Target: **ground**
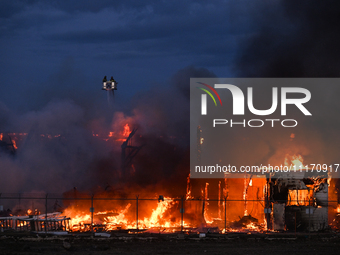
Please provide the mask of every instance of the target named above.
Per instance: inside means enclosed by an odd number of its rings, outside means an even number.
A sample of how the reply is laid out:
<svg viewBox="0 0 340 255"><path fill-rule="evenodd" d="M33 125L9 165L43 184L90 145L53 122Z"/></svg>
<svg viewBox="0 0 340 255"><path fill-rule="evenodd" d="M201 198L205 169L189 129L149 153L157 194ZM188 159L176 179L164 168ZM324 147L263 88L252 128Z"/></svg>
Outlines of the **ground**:
<svg viewBox="0 0 340 255"><path fill-rule="evenodd" d="M103 238L84 236L70 236L64 237L28 235L0 235L0 254L80 254L84 255L109 254L207 254L211 255L218 254L273 254L284 255L297 254L301 255L322 254L340 254L340 234L313 234L309 236L308 234L288 235L243 234L229 234L225 235L215 234L200 238L196 235L176 234L169 235L165 234L160 235L154 234L122 235L113 234L111 238Z"/></svg>

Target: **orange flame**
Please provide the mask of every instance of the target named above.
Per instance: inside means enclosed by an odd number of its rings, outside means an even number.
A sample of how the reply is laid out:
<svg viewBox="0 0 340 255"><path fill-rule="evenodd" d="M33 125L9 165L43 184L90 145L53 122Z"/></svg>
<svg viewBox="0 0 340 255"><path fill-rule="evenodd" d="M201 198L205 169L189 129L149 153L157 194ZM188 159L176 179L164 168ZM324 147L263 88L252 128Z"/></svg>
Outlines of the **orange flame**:
<svg viewBox="0 0 340 255"><path fill-rule="evenodd" d="M131 132L130 128L128 124L125 124L124 129L122 133L122 134L124 137L128 137L129 136Z"/></svg>
<svg viewBox="0 0 340 255"><path fill-rule="evenodd" d="M14 140L12 140L13 147L17 150L18 148L16 144L16 141Z"/></svg>
<svg viewBox="0 0 340 255"><path fill-rule="evenodd" d="M292 166L296 166L297 170L301 165L303 168L303 159L301 155L294 155L292 156L286 155L285 162L284 164L287 166L294 165Z"/></svg>
<svg viewBox="0 0 340 255"><path fill-rule="evenodd" d="M208 189L209 183L206 183L204 193L205 206L204 209L204 216L205 222L210 223L214 222L212 221L214 220L210 218L208 214L208 208L209 204L208 199L209 201L208 193Z"/></svg>
<svg viewBox="0 0 340 255"><path fill-rule="evenodd" d="M187 178L187 184L186 195L186 199L190 199L192 198L191 193L190 177L190 176L190 172Z"/></svg>
<svg viewBox="0 0 340 255"><path fill-rule="evenodd" d="M172 216L170 213L172 208L179 203L168 197L164 197L164 201L160 200L157 204L157 207L151 210L151 215L138 220L138 224L139 228L148 229L157 227L166 228L172 228L181 226L179 219L175 221L171 220ZM106 211L96 212L93 219L95 224L102 224L107 231L111 230L122 229L131 229L136 228L136 221L131 219L131 214L134 212L130 212L131 202L123 208L115 212L111 211ZM83 231L90 230L89 228L91 221L91 212L85 212L76 207L72 206L64 210L63 215L71 218L70 223L70 229L73 231ZM185 223L184 221L184 226L189 226Z"/></svg>

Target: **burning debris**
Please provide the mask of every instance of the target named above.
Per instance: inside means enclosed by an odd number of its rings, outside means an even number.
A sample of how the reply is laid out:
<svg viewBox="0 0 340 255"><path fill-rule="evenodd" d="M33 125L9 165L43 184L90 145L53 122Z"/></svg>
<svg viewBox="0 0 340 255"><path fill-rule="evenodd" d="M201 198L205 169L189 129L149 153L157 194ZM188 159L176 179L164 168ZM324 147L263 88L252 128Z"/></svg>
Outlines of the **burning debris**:
<svg viewBox="0 0 340 255"><path fill-rule="evenodd" d="M188 108L182 108L183 104L167 100L168 94L153 96L152 91L147 95L136 99L136 105L130 117L121 112L116 112L110 125L98 118L86 120L82 108L71 102L53 102L41 111L27 115L21 125L27 133L11 133L12 147L18 146L17 160L9 160L5 157L8 169L17 170L18 173L42 177L32 179L32 187L42 190L53 188L52 192L69 191L57 197L60 202L58 209L63 212L54 218L43 216L54 212L56 208L40 206L37 213L31 217L14 212L3 216L9 221L0 223L2 231L17 229L22 225L26 230L47 231L93 232L97 233L117 231L136 232L144 231L162 233L182 231L196 233L216 232L223 233L233 232L298 231L324 231L330 224L334 230L339 226L339 212L334 212L338 207L337 198L329 196L336 190L336 180L328 176L311 176L306 173L282 176L272 174L254 175L245 175L240 178L232 178L227 175L222 180L204 180L190 179L189 172L188 138L190 133L187 126ZM197 127L197 159L199 160L205 145L209 140L200 127ZM267 150L261 154L254 152L252 160L269 159L277 155L273 144L264 144ZM302 164L302 156L296 155L286 159L286 164ZM26 183L13 177L10 187L17 187L15 191L25 187ZM288 147L294 142L300 139L299 135L289 133L289 144L277 143L284 147ZM176 99L185 102L188 91L184 90ZM8 217L23 217L13 223ZM34 205L20 205L35 211ZM284 155L279 154L279 161L283 162ZM7 134L3 133L0 140L4 141ZM241 141L252 139L246 136ZM0 197L3 204L4 193ZM12 197L5 201L15 201ZM300 146L297 150L306 151ZM76 186L80 189L69 189ZM60 223L65 218L66 222Z"/></svg>
<svg viewBox="0 0 340 255"><path fill-rule="evenodd" d="M61 213L51 213L43 215L34 215L16 216L0 217L0 226L1 232L12 231L30 231L38 233L41 232L64 232L70 230L70 218L62 216L60 217Z"/></svg>
<svg viewBox="0 0 340 255"><path fill-rule="evenodd" d="M246 216L240 217L240 220L232 223L231 226L231 228L236 229L248 229L250 228L259 229L259 226L255 226L258 225L258 219L255 218L250 215L248 215Z"/></svg>
<svg viewBox="0 0 340 255"><path fill-rule="evenodd" d="M231 178L210 181L190 179L190 175L183 179L183 185L186 178L186 194L182 196L155 195L153 191L145 189L139 191L136 187L127 192L128 186L122 190L111 185L91 196L76 189L64 193L64 197L57 199L63 203L57 206L63 213L39 213L45 209L36 210L32 207L30 212L24 215L14 214L3 212L4 217L0 218L1 231L15 230L20 231L48 231L93 232L98 233L116 231L142 231L164 233L181 231L203 233L210 233L282 231L319 231L328 229L330 219L334 229L339 225L339 214L329 217L331 213L328 194L331 179L326 175L315 176L309 175L307 171L277 176L271 173L257 176L249 174L237 179ZM111 131L105 136L92 133L93 137L109 143L121 144L121 179L126 184L135 173L133 161L143 146L136 146L132 144L132 137L137 137L135 145L141 142L136 135L137 129L130 129L130 125L125 123L120 132ZM293 156L287 156L285 160L286 165L304 166L301 155ZM62 135L45 135L40 137L47 140L60 139ZM198 144L202 144L201 132L199 128ZM164 192L159 188L158 193Z"/></svg>

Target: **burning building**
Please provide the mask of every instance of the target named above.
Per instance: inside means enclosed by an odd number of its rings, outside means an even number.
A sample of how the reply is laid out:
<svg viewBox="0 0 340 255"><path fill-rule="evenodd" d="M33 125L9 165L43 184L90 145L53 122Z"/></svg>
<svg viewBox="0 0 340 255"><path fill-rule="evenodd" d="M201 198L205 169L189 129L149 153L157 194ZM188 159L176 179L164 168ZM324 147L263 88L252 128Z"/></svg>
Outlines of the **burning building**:
<svg viewBox="0 0 340 255"><path fill-rule="evenodd" d="M228 233L233 232L294 231L324 231L330 226L335 230L339 225L337 187L337 179L322 173L313 176L306 168L300 172L283 175L273 173L240 175L236 178L227 174L222 179L191 179L189 175L188 130L178 130L172 122L166 122L170 117L158 122L149 116L163 116L161 111L156 107L150 107L142 111L137 108L130 117L116 111L109 129L102 129L103 123L99 120L92 120L82 128L82 111L71 103L57 103L50 106L37 116L31 132L9 134L18 147L15 159L4 155L1 159L5 167L10 170L7 175L16 177L6 187L15 187L16 192L26 187L40 187L29 194L1 194L0 201L2 231L17 229L34 231L71 231L76 232L89 231L93 232L114 231L139 232L144 231L161 233L181 231L194 232L211 232ZM260 149L246 152L253 161L257 159L265 160L274 155L278 164L302 165L302 157L297 153L274 154L272 147L287 148L297 147L296 151L308 151L299 144L295 145L293 141L302 137L306 142L311 134L305 131L295 136L289 133L290 140L286 141L286 133L270 135L275 144L260 144ZM199 126L195 138L196 158L201 161L205 145L211 141ZM238 139L237 143L245 143L262 135L253 131L251 135L235 134L227 139ZM223 152L225 157L236 158L241 161L246 159L240 155L240 148L228 148ZM39 212L36 218L29 218L28 209ZM311 147L319 148L320 143L317 136ZM63 123L60 119L48 118L45 116L63 116ZM50 213L61 212L56 218ZM2 179L3 187L7 179Z"/></svg>
<svg viewBox="0 0 340 255"><path fill-rule="evenodd" d="M269 187L269 194L271 205L271 210L268 211L268 215L271 211L272 223L270 227L271 229L281 231L285 230L292 231L318 231L328 229L328 199L329 182L331 181L327 173L315 175L315 173L308 172L308 168L302 167L303 163L296 159L300 171L298 172L294 171L277 177L275 175L268 177Z"/></svg>
<svg viewBox="0 0 340 255"><path fill-rule="evenodd" d="M1 231L17 229L35 231L55 231L59 229L76 232L93 231L98 233L103 231L150 232L162 233L179 231L228 233L233 232L294 231L318 231L327 229L329 225L335 230L339 225L339 210L337 193L337 179L324 175L312 176L306 171L286 176L271 174L242 175L236 178L226 175L220 179L191 179L189 175L188 131L187 112L181 108L183 104L166 100L167 95L158 96L148 95L147 100L157 101L147 105L144 100L141 107L135 107L131 117L116 111L111 125L107 125L100 119L92 119L86 123L83 118L84 114L78 105L68 102L59 102L51 104L41 111L26 117L23 126L26 133L11 133L11 137L18 147L15 159L5 156L1 158L4 168L10 169L1 181L3 187L10 187L7 192L11 194L2 193L0 197L1 221ZM287 131L280 131L280 134L265 132L273 143L263 141L263 137L256 131L248 135L236 134L225 139L236 139L241 144L253 139L260 145L258 149L245 152L251 160L269 160L276 148L295 148L294 153L289 155L314 155L312 150L308 150L300 145L302 140L310 142L309 148L322 148L317 132L305 129L296 135L300 143L294 147L291 141L285 141ZM194 142L198 152L195 158L200 159L206 143L211 141L198 127ZM240 161L247 159L238 155L241 149L228 147L223 153ZM66 223L58 224L55 228L52 214L56 211L61 211L56 221L67 219ZM329 154L336 157L333 151L337 139L329 143ZM286 153L276 154L278 163L284 163ZM29 218L28 209L39 212L33 220ZM33 190L30 194L12 194L21 190ZM293 164L294 159L287 157L288 164ZM57 199L60 206L54 206ZM187 102L187 98L178 98L182 100ZM15 222L18 216L23 218ZM13 176L12 180L6 176Z"/></svg>
<svg viewBox="0 0 340 255"><path fill-rule="evenodd" d="M334 193L335 186L332 179L326 174L312 175L309 170L299 166L304 166L301 156L286 156L285 165L293 165L303 170L279 175L272 173L257 175L246 174L240 178L232 178L226 174L224 179L211 179L207 180L191 179L188 174L182 181L184 191L181 196L171 196L172 192L159 186L155 189L127 184L136 173L134 165L143 147L138 139L132 143L133 137L138 134L136 129L131 130L126 123L122 133L116 134L110 132L106 138L93 133L94 138L121 144L121 173L118 178L124 182L124 187L110 185L98 189L91 194L87 191L81 191L75 188L58 196L46 194L45 205L36 202L37 210L32 203L27 212L23 210L5 211L3 205L0 220L1 231L15 230L19 231L78 232L89 231L98 233L116 231L169 233L178 231L197 232L216 232L221 233L240 232L287 231L292 232L317 231L326 230L330 225L334 228L338 227L338 222L336 211L339 207L333 196L328 196L330 190ZM38 199L31 196L12 197L1 194L0 201L10 201L14 199L21 201L21 208L30 204L22 202ZM62 206L55 202L51 212L51 200L62 201ZM60 139L60 136L47 136L43 139ZM202 140L200 128L200 135L197 139L200 145ZM52 211L62 211L57 213Z"/></svg>

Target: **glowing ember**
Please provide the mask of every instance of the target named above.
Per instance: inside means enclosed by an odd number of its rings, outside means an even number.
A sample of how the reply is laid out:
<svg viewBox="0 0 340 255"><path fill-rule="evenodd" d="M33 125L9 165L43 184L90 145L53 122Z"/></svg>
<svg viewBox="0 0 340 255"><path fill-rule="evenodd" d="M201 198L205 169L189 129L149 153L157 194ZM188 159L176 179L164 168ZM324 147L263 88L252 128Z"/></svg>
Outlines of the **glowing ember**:
<svg viewBox="0 0 340 255"><path fill-rule="evenodd" d="M256 231L259 230L258 226L254 225L256 224L252 222L246 225L246 229L252 230Z"/></svg>

